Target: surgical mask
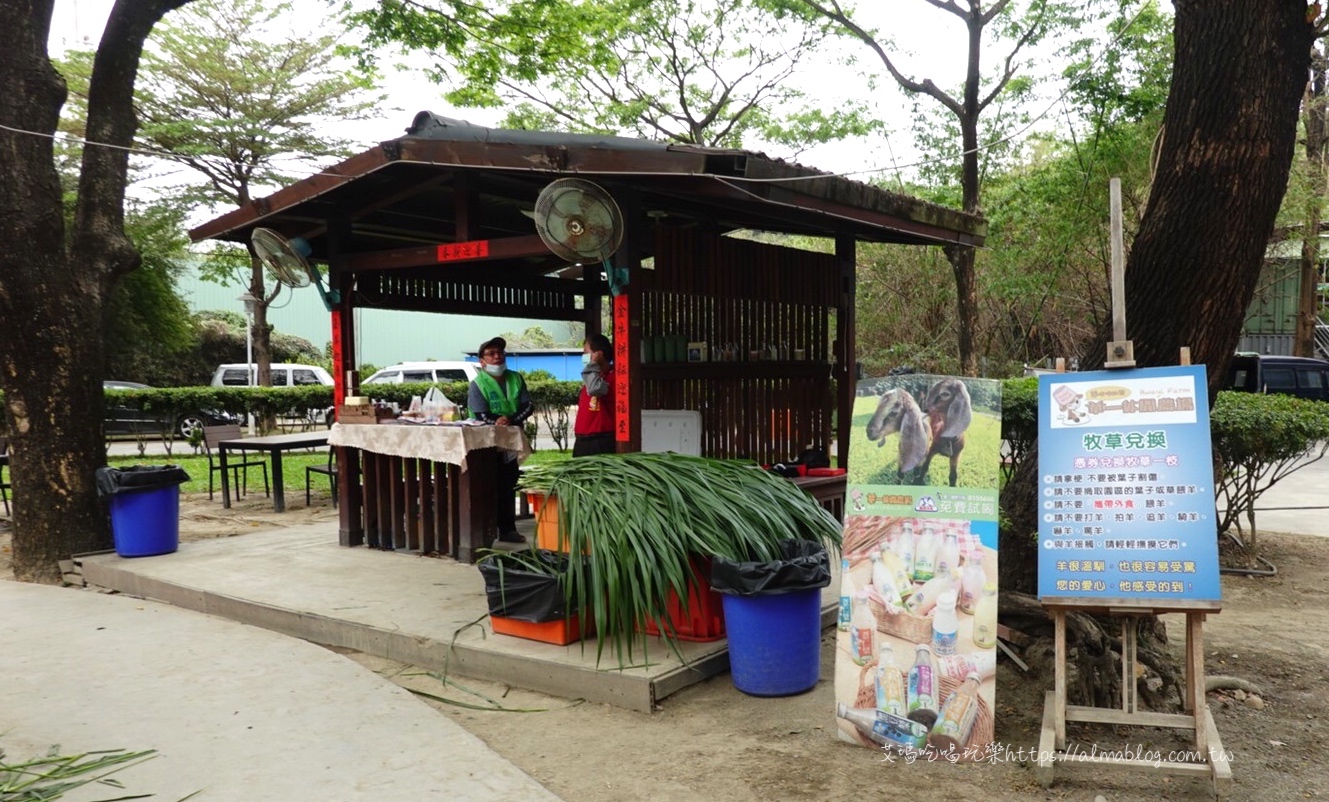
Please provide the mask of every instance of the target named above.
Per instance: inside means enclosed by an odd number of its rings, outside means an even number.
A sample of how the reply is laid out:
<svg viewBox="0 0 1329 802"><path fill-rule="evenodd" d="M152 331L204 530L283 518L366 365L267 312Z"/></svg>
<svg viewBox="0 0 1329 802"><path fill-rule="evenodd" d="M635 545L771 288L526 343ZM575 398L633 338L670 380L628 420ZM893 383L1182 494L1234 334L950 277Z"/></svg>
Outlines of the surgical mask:
<svg viewBox="0 0 1329 802"><path fill-rule="evenodd" d="M486 364L484 367L485 371L489 374L496 377L503 375L506 371L506 364Z"/></svg>
<svg viewBox="0 0 1329 802"><path fill-rule="evenodd" d="M592 354L588 352L582 353L581 359L583 367L590 365L592 360Z"/></svg>

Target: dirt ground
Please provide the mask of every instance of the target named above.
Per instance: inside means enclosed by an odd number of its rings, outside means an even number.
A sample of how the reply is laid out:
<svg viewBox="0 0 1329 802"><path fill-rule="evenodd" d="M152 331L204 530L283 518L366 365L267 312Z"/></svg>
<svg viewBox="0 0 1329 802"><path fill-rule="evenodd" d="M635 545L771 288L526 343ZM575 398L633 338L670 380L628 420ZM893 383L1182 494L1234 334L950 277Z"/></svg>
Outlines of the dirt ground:
<svg viewBox="0 0 1329 802"><path fill-rule="evenodd" d="M917 800L983 799L987 802L1050 800L1196 800L1212 798L1207 781L1134 772L1105 772L1069 766L1058 770L1054 786L1044 791L1036 781L1028 751L1037 744L1044 692L1052 686L1050 671L1024 672L1003 656L997 665L996 756L991 762L953 765L904 760L835 740L831 662L834 658L833 631L823 639L823 681L808 694L763 700L736 691L726 673L667 698L652 716L558 698L456 676L445 681L421 669L359 654L346 655L403 686L447 701L422 697L563 798L580 802L607 802L641 798L661 802L706 799L728 802L861 799L870 795ZM1262 534L1262 553L1279 568L1275 577L1223 576L1224 610L1207 621L1204 632L1207 673L1238 677L1258 687L1258 696L1237 691L1212 692L1207 697L1234 774L1231 800L1285 800L1329 797L1329 764L1319 746L1329 712L1329 642L1324 625L1329 606L1323 566L1329 565L1329 540L1307 536ZM245 503L226 515L204 496L182 501L181 540L238 535L276 525L288 526L335 518L330 505L297 505L279 517L261 502ZM1070 725L1069 738L1083 749L1175 750L1188 748L1184 731ZM8 522L0 522L0 578L10 578ZM1180 616L1168 623L1175 647L1180 651Z"/></svg>

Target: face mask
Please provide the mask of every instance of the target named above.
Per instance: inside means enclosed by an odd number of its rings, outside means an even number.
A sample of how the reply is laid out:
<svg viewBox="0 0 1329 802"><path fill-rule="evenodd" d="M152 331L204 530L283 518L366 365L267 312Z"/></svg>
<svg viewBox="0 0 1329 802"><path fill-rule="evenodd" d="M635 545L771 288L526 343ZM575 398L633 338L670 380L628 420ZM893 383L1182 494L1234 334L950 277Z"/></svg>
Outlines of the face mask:
<svg viewBox="0 0 1329 802"><path fill-rule="evenodd" d="M582 354L581 358L583 367L590 365L592 358L592 354L588 352Z"/></svg>
<svg viewBox="0 0 1329 802"><path fill-rule="evenodd" d="M487 364L483 366L487 373L493 376L497 377L502 375L506 372L506 368L505 364Z"/></svg>

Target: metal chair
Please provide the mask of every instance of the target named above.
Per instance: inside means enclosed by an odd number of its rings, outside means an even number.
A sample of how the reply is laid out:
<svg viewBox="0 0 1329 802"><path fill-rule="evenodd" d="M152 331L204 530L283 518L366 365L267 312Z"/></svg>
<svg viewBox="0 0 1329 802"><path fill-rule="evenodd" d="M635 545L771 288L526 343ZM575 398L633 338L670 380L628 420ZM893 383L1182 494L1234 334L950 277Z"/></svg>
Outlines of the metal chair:
<svg viewBox="0 0 1329 802"><path fill-rule="evenodd" d="M328 448L328 458L326 466L314 465L306 466L306 506L311 504L312 475L317 474L323 474L328 476L334 509L338 503L337 483L338 476L334 449Z"/></svg>
<svg viewBox="0 0 1329 802"><path fill-rule="evenodd" d="M203 440L205 453L209 464L209 500L213 499L214 487L213 475L221 471L220 464L214 462L213 449L222 441L241 439L242 433L239 424L203 427ZM266 459L249 457L246 451L240 453L238 461L228 459L227 469L232 472L232 483L235 488L235 499L239 501L242 491L247 495L247 475L250 468L256 467L262 470L266 497L271 495L267 463Z"/></svg>

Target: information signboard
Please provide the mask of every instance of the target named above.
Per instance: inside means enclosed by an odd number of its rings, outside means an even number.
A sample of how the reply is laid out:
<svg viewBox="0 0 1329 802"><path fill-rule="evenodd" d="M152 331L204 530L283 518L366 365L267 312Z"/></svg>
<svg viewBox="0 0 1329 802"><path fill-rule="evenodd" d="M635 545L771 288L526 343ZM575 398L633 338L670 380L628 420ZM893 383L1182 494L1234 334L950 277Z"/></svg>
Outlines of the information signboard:
<svg viewBox="0 0 1329 802"><path fill-rule="evenodd" d="M1039 378L1039 598L1122 599L1168 604L1221 599L1207 389L1204 365L1045 375Z"/></svg>

